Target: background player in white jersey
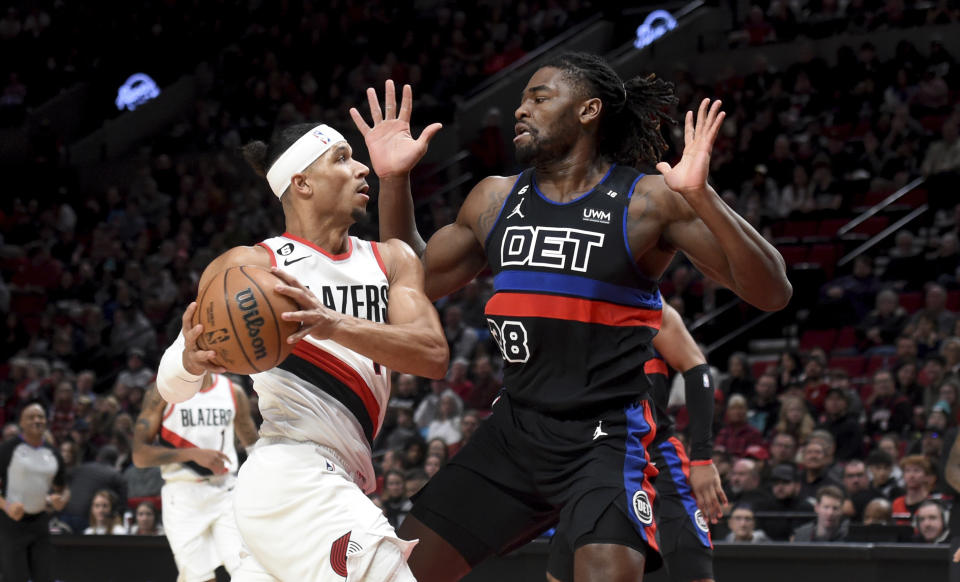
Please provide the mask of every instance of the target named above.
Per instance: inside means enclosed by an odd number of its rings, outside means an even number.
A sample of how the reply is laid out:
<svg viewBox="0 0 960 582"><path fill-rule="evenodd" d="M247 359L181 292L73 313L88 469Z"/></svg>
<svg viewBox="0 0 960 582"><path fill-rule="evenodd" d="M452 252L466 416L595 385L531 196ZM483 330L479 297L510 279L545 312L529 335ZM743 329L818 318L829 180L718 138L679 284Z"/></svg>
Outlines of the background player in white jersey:
<svg viewBox="0 0 960 582"><path fill-rule="evenodd" d="M161 466L165 482L162 492L162 507L165 532L179 570L178 582L202 582L215 579L214 570L221 564L232 574L240 564L241 541L234 517L232 492L238 467L235 437L247 448L257 440L257 432L251 416L249 401L243 390L223 375L208 374L201 389L193 398L179 404L168 404L160 396L155 385L151 385L144 396L143 408L135 426L133 445L133 461L139 467Z"/></svg>
<svg viewBox="0 0 960 582"><path fill-rule="evenodd" d="M246 157L266 178L283 207L287 232L251 247L235 247L211 262L200 279L200 289L218 273L232 265L282 266L290 272L275 271L287 284L276 289L296 300L303 310L282 315L304 325L290 340L297 343L292 354L274 369L252 375L263 419L259 442L240 471L235 500L237 523L249 552L234 580L325 580L413 581L406 559L414 544L399 539L381 512L364 494L375 488L370 445L382 422L390 391L390 369L438 379L447 371L448 349L437 313L423 292L423 270L416 256L405 243L394 240L380 244L349 237L348 228L365 214L368 167L352 158L352 149L339 133L325 125L303 124L277 132L269 145L257 141L243 148ZM406 86L398 113L392 82L388 83L385 116L371 91L370 106L380 125L368 142L380 140L380 148L370 148L380 168L409 168L418 161L439 125L431 126L415 141L408 130L413 95ZM203 326L191 326L194 303L184 313L182 334L163 356L157 382L161 395L170 402L182 401L194 394L205 372L220 372L213 352L199 350L195 342ZM381 175L381 189L409 189L408 180L393 180L388 170Z"/></svg>

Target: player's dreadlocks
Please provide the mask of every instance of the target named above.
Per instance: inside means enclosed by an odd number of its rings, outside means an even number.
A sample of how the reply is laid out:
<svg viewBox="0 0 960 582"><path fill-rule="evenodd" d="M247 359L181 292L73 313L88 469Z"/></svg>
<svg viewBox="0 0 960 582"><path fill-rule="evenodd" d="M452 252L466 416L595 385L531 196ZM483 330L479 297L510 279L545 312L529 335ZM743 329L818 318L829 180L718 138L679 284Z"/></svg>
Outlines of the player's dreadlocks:
<svg viewBox="0 0 960 582"><path fill-rule="evenodd" d="M677 103L673 84L657 78L652 74L645 77L638 76L623 82L615 71L600 57L586 53L566 53L542 65L559 69L570 78L581 85L587 97L597 97L601 99L605 111L602 115L598 132L598 145L600 154L613 162L634 167L643 161L652 164L659 162L662 154L668 147L660 131L661 122L676 123L668 114L668 107Z"/></svg>

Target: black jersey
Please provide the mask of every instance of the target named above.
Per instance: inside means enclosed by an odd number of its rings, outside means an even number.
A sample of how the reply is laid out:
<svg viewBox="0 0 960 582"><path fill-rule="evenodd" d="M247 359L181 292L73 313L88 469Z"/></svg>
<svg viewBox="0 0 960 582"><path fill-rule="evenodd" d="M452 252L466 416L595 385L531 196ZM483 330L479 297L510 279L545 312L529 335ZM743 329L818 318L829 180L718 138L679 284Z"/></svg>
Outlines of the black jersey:
<svg viewBox="0 0 960 582"><path fill-rule="evenodd" d="M552 202L539 191L532 168L519 175L484 245L494 276L494 294L486 305L486 319L505 359L504 384L515 402L547 412L588 415L600 408L624 403L646 393L650 385L644 374L644 362L652 356L651 342L661 323L661 300L656 281L643 276L633 259L626 234L627 212L634 187L643 174L632 168L614 165L591 191L567 203Z"/></svg>

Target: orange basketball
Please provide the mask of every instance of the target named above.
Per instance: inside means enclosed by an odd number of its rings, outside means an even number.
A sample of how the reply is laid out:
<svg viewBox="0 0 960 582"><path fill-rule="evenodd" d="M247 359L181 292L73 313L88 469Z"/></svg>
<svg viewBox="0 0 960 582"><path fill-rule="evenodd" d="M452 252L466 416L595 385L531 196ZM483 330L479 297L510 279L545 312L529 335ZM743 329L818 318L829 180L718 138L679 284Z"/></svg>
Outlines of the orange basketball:
<svg viewBox="0 0 960 582"><path fill-rule="evenodd" d="M238 374L251 374L268 370L282 362L290 353L293 346L285 340L299 328L299 323L285 321L280 317L283 312L300 310L293 300L274 291L275 285L283 282L266 268L249 265L231 267L215 276L199 294L197 310L194 315L194 324L201 323L205 329L198 340L199 349L217 351L219 363L230 372Z"/></svg>

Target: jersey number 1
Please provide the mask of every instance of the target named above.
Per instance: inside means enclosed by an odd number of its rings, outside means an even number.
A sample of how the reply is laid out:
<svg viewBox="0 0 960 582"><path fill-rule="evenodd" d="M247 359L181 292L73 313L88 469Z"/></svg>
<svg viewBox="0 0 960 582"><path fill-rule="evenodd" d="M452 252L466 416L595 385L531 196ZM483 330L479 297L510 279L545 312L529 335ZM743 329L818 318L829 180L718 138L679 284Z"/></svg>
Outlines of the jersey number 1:
<svg viewBox="0 0 960 582"><path fill-rule="evenodd" d="M499 325L493 319L487 319L488 324L493 338L497 344L505 360L512 363L525 363L529 358L529 351L527 343L527 332L521 322L508 320Z"/></svg>

